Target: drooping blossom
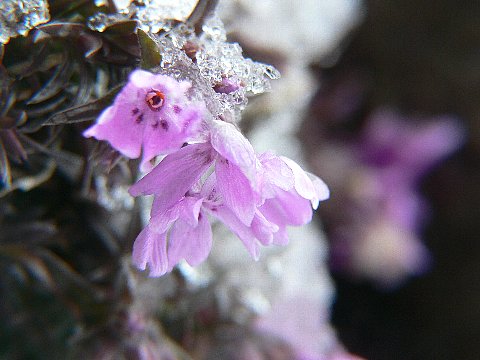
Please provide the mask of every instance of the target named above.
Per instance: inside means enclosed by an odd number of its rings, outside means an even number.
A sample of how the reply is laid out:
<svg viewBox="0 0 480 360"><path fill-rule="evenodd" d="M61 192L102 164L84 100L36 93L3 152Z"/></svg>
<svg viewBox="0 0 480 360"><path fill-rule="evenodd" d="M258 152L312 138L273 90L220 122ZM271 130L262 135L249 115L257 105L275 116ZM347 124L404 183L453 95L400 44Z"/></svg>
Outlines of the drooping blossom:
<svg viewBox="0 0 480 360"><path fill-rule="evenodd" d="M84 136L108 141L112 147L129 158L138 158L142 153L142 168L147 170L149 161L159 155L170 153L177 150L186 142L195 140L202 135L202 119L205 110L203 103L190 101L186 94L192 85L187 81L178 81L166 75L156 74L141 70L136 70L130 74L128 82L117 96L112 106L105 109L99 117L96 123L84 132Z"/></svg>
<svg viewBox="0 0 480 360"><path fill-rule="evenodd" d="M231 124L221 121L213 121L210 125L210 137L209 142L189 145L168 156L156 167L129 190L133 196L156 194L154 206L157 212L164 212L181 199L201 177L211 165L215 163L215 170L217 178L217 190L222 196L224 201L241 221L248 225L252 222L255 211L255 200L258 195L258 187L256 170L257 162L253 148L246 138Z"/></svg>
<svg viewBox="0 0 480 360"><path fill-rule="evenodd" d="M250 143L233 124L217 119L208 118L205 105L188 100L187 93L191 85L187 82L179 82L165 75L157 75L137 69L130 75L129 82L116 98L114 104L103 112L95 125L85 131L84 135L108 141L112 147L131 159L142 155L142 169L150 171L128 191L133 195L155 195L149 223L136 239L133 252L133 261L141 270L149 266L151 276L159 276L171 270L183 258L191 265L196 265L205 260L212 246L212 233L209 218L217 218L238 236L254 259L258 259L261 245L285 245L288 241L287 226L300 226L310 221L319 201L329 197L328 188L320 179L306 173L292 160L267 153L257 157ZM166 155L154 169L149 168L149 161L159 155Z"/></svg>
<svg viewBox="0 0 480 360"><path fill-rule="evenodd" d="M399 284L407 274L419 274L428 269L430 261L429 252L421 240L420 235L430 207L419 193L418 188L419 180L440 160L457 149L462 142L463 132L454 119L446 116L416 122L388 109L379 109L371 115L359 142L354 151L359 161L358 168L371 184L371 189L363 193L357 188L356 193L369 203L368 218L356 232L358 237L351 245L351 253L350 267L356 271L376 280L380 284L387 287ZM339 243L333 246L334 255L340 248Z"/></svg>
<svg viewBox="0 0 480 360"><path fill-rule="evenodd" d="M267 153L257 158L250 144L232 124L216 121L211 124L210 142L188 145L176 152L167 156L147 175L131 187L130 193L135 196L153 194L154 200L149 223L137 238L134 245L133 260L136 266L143 270L148 264L151 276L159 276L171 270L183 258L191 265L197 265L207 257L212 244L209 216L217 218L236 234L254 258L258 260L260 245L285 245L288 241L286 227L303 225L312 219L312 207L317 208L319 201L328 198L328 189L322 181L314 176L310 177L292 160ZM212 166L214 171L207 176Z"/></svg>
<svg viewBox="0 0 480 360"><path fill-rule="evenodd" d="M463 132L457 120L451 116L425 117L405 116L389 108L378 108L363 119L361 131L352 137L351 124L361 111L362 86L355 81L353 85L340 82L330 93L319 97L316 101L316 113L320 113L323 123L316 125L324 128L319 133L326 137L320 142L316 137L311 143L316 147L310 151L317 170L327 175L326 179L336 194L323 209L323 217L331 245L331 267L337 272L343 272L355 277L370 279L384 288L391 288L399 285L409 276L423 273L429 268L431 261L429 252L420 236L428 217L429 205L419 192L420 181L431 168L457 149L463 142ZM357 107L348 108L348 103L355 103ZM344 126L346 130L340 130Z"/></svg>

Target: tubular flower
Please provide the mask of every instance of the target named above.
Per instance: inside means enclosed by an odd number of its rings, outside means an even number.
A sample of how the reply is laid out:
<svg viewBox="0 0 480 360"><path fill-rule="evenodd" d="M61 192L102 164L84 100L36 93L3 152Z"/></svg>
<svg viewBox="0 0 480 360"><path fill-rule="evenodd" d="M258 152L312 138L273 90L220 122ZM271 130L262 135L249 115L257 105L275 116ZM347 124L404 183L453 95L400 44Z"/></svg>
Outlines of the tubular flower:
<svg viewBox="0 0 480 360"><path fill-rule="evenodd" d="M143 270L149 265L150 276L159 276L171 270L183 258L191 265L196 265L206 259L212 245L211 231L208 216L217 218L236 234L254 259L258 259L261 245L285 245L288 241L286 226L298 226L310 222L312 215L312 206L316 208L320 200L328 199L328 187L319 179L306 173L292 160L267 153L257 158L247 140L230 123L214 122L209 143L187 145L175 153L168 155L147 175L130 188L130 193L135 196L153 194L154 199L149 223L137 238L134 245L133 260L136 266ZM212 165L214 171L203 181Z"/></svg>
<svg viewBox="0 0 480 360"><path fill-rule="evenodd" d="M251 144L232 123L208 118L205 103L190 101L186 94L192 85L188 82L179 82L170 77L136 69L131 75L127 84L116 98L113 105L104 110L95 124L84 132L85 136L107 141L118 151L130 158L136 158L142 155L142 169L149 172L128 190L132 196L149 195L154 196L149 222L135 240L133 252L133 262L140 269L145 270L148 266L151 276L160 276L170 271L183 259L193 266L205 260L212 246L211 217L219 220L237 235L253 258L258 259L261 246L288 244L287 226L299 226L311 221L314 208L329 196L328 189L320 179L303 171L298 164L287 158L265 153L257 157ZM150 161L160 154L166 156L152 169Z"/></svg>
<svg viewBox="0 0 480 360"><path fill-rule="evenodd" d="M192 85L186 81L179 82L172 78L164 75L153 74L142 70L132 72L126 85L117 96L113 105L104 110L95 124L84 132L84 136L108 141L112 147L129 158L138 158L142 153L142 169L149 169L148 162L157 156L170 153L179 149L183 143L194 140L201 134L201 128L202 118L205 110L203 103L190 101L186 94Z"/></svg>

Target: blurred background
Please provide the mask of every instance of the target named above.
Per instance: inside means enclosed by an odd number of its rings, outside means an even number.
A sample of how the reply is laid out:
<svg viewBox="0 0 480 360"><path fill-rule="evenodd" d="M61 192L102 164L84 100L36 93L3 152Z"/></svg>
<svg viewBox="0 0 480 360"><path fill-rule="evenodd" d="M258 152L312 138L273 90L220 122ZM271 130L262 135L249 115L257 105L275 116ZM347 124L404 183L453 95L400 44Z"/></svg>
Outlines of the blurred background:
<svg viewBox="0 0 480 360"><path fill-rule="evenodd" d="M305 146L309 162L331 187L332 197L319 212L330 244L330 267L337 291L331 319L341 340L350 351L369 359L476 359L480 350L480 206L480 22L480 2L371 0L363 3L363 18L334 51L312 64L312 71L320 80L320 87L312 100L300 134Z"/></svg>

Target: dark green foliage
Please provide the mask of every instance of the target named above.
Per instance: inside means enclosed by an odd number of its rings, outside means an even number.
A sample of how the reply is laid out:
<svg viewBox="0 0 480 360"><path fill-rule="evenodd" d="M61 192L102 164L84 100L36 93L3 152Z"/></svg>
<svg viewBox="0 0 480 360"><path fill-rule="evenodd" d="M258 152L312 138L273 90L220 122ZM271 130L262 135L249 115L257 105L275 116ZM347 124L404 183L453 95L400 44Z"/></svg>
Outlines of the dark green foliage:
<svg viewBox="0 0 480 360"><path fill-rule="evenodd" d="M49 2L51 21L32 30L27 37L12 38L7 45L0 47L0 299L0 359L139 359L147 352L163 359L192 359L173 339L189 350L197 346L203 350L206 338L215 332L208 313L217 311L211 300L212 289L203 289L198 307L190 308L181 305L198 295L188 291L181 275L146 281L137 271L130 268L130 254L133 241L141 229L140 212L137 205L125 205L112 199L115 189L125 189L135 181L137 164L127 162L106 143L84 138L82 132L113 100L134 68L152 69L160 64L161 58L155 38L138 29L136 21L127 19L108 26L103 32L92 31L86 25L86 19L100 9L90 0L54 0ZM200 1L201 6L192 20L197 28L218 1ZM160 304L153 309L144 308L144 303L152 302L150 295ZM204 337L196 343L192 341L198 334ZM112 8L104 7L102 11L111 12ZM199 316L190 316L193 311Z"/></svg>
<svg viewBox="0 0 480 360"><path fill-rule="evenodd" d="M121 271L124 255L130 252L132 239L139 230L138 210L108 211L96 202L96 189L90 181L98 163L101 167L110 161L111 183L133 181L132 176L124 162L122 170L114 170L113 166L119 162L119 156L109 148L94 151L93 143L80 136L85 126L81 122L92 121L111 103L132 69L139 66L141 53L135 21L125 21L111 26L102 33L91 31L86 25L86 18L98 10L91 1L50 1L51 21L31 31L27 37L12 38L0 51L0 297L0 358L17 359L64 359L79 340L93 329L105 328L131 301L125 286L125 273ZM116 225L118 216L122 216L122 231Z"/></svg>

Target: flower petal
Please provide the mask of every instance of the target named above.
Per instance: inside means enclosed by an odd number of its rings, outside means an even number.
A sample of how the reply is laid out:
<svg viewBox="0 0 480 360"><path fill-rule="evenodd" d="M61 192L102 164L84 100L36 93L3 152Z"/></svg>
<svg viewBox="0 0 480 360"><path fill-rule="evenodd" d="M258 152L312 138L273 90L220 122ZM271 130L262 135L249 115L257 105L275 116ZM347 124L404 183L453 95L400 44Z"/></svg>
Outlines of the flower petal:
<svg viewBox="0 0 480 360"><path fill-rule="evenodd" d="M277 187L283 190L288 191L293 188L295 181L293 172L289 166L279 157L269 152L259 155L259 160L262 166L262 177L263 183L262 194L264 198L270 198L275 196Z"/></svg>
<svg viewBox="0 0 480 360"><path fill-rule="evenodd" d="M151 258L149 262L150 276L153 277L158 277L165 274L169 270L168 261L166 247L167 244L166 239L166 233L158 234L158 236L154 240L152 246Z"/></svg>
<svg viewBox="0 0 480 360"><path fill-rule="evenodd" d="M176 151L181 148L184 143L194 140L200 136L203 113L203 109L200 105L192 106L182 105L182 107L166 102L165 109L158 113L155 113L150 110L149 111L154 117L148 119L143 138L143 146L142 169L148 169L148 165L149 161L159 155ZM178 110L174 110L175 105Z"/></svg>
<svg viewBox="0 0 480 360"><path fill-rule="evenodd" d="M175 222L170 233L168 248L168 257L170 269L171 269L182 259L184 259L192 266L198 265L205 260L210 252L212 244L212 233L210 224L205 214L199 213L198 219L198 223L196 226L192 226L181 218Z"/></svg>
<svg viewBox="0 0 480 360"><path fill-rule="evenodd" d="M155 194L156 209L156 213L162 213L179 201L185 194L199 179L211 164L213 160L209 144L193 144L185 147L176 152L166 156L153 170L140 180L129 189L130 194L134 196Z"/></svg>
<svg viewBox="0 0 480 360"><path fill-rule="evenodd" d="M221 156L239 167L252 184L254 187L256 184L256 171L257 162L254 150L250 143L233 124L227 123L223 121L213 121L211 127L211 143L213 147Z"/></svg>
<svg viewBox="0 0 480 360"><path fill-rule="evenodd" d="M168 266L168 261L166 251L166 233L157 233L151 230L148 225L137 237L134 243L132 258L134 264L141 270L145 270L148 263L150 271L150 276L160 276L166 273Z"/></svg>
<svg viewBox="0 0 480 360"><path fill-rule="evenodd" d="M287 192L278 189L276 198L267 199L264 204L259 207L260 212L264 215L267 220L277 225L281 228L288 225L297 226L303 225L311 221L313 213L310 201L300 196L293 191Z"/></svg>
<svg viewBox="0 0 480 360"><path fill-rule="evenodd" d="M130 74L129 83L139 88L143 88L149 90L154 89L158 90L167 95L175 101L181 100L185 97L185 93L191 88L191 84L187 81L183 81L179 82L170 76L159 74L155 74L141 69L137 69Z"/></svg>
<svg viewBox="0 0 480 360"><path fill-rule="evenodd" d="M310 200L316 198L316 191L311 179L310 179L305 171L295 162L287 157L281 156L280 158L285 162L292 171L294 175L295 182L294 186L297 193L304 198Z"/></svg>
<svg viewBox="0 0 480 360"><path fill-rule="evenodd" d="M248 226L250 225L254 217L256 205L255 200L255 195L250 182L239 168L228 160L223 158L219 158L216 163L215 170L217 182L217 190L222 195L224 202L243 223Z"/></svg>
<svg viewBox="0 0 480 360"><path fill-rule="evenodd" d="M274 234L280 229L277 225L270 222L264 217L262 213L257 210L254 218L251 225L251 228L255 236L260 242L263 245L270 245L274 240Z"/></svg>
<svg viewBox="0 0 480 360"><path fill-rule="evenodd" d="M318 207L319 202L322 201L327 200L330 196L330 191L327 185L319 178L313 174L309 173L307 173L311 180L314 186L315 190L315 197L311 199L312 207L315 209L319 208Z"/></svg>
<svg viewBox="0 0 480 360"><path fill-rule="evenodd" d="M287 234L287 229L284 225L283 227L279 227L278 231L273 234L273 239L272 243L276 245L283 246L287 245L289 243L288 232Z"/></svg>
<svg viewBox="0 0 480 360"><path fill-rule="evenodd" d="M254 233L250 227L246 226L243 222L239 220L236 216L228 207L224 206L219 206L208 209L210 213L224 223L232 232L236 234L238 238L242 241L244 245L250 254L255 260L259 260L259 245Z"/></svg>
<svg viewBox="0 0 480 360"><path fill-rule="evenodd" d="M140 113L136 105L130 101L124 101L128 93L136 93L137 89L128 84L117 97L114 104L103 111L95 124L82 133L86 137L93 137L99 140L105 140L109 142L111 146L127 157L132 158L138 158L140 155L144 128L144 124L138 121L136 112Z"/></svg>
<svg viewBox="0 0 480 360"><path fill-rule="evenodd" d="M135 266L141 270L145 270L147 262L150 257L151 251L152 237L148 228L146 226L140 233L137 237L134 243L133 247L132 260Z"/></svg>

